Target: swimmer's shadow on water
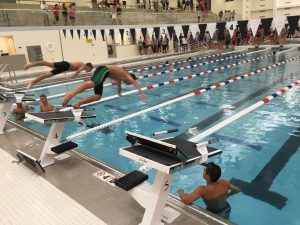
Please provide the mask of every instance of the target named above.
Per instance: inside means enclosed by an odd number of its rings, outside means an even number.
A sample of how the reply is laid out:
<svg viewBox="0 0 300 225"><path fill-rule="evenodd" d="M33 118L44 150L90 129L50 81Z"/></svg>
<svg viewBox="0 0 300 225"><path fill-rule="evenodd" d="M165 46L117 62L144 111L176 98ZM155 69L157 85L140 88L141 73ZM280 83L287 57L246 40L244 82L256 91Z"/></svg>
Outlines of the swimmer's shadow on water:
<svg viewBox="0 0 300 225"><path fill-rule="evenodd" d="M113 133L114 129L113 131L112 127L108 126L110 127L106 127L102 129L99 129L98 132L100 132L104 134L108 134ZM93 128L98 126L101 124L93 123L91 124L90 124L85 125L89 128Z"/></svg>

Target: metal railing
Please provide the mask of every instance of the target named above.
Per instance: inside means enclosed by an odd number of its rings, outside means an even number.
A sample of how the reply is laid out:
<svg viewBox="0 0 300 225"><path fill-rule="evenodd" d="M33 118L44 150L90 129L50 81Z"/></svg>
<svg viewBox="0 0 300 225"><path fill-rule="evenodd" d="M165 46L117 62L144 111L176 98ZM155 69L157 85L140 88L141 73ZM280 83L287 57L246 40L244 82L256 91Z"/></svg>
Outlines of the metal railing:
<svg viewBox="0 0 300 225"><path fill-rule="evenodd" d="M1 75L5 72L7 72L9 74L10 80L11 85L13 83L12 74L10 73L13 73L14 79L17 84L17 79L15 71L13 68L14 67L10 64L0 64L0 77L1 79Z"/></svg>
<svg viewBox="0 0 300 225"><path fill-rule="evenodd" d="M149 12L142 10L134 12L123 12L118 17L120 24L126 25L153 24L171 24L209 22L217 22L219 18L214 14L209 13L205 18L201 15L195 12L184 13L178 12L176 13L163 11L157 12ZM44 26L45 18L45 14L42 10L36 9L0 9L2 16L0 16L4 19L0 19L0 27L19 26ZM111 25L113 22L111 17L112 13L108 11L101 11L98 10L94 11L76 11L76 16L75 25ZM46 14L50 21L50 25L53 25L54 19L53 11L49 10ZM57 25L64 26L65 24L64 19L60 12L60 19ZM68 20L66 25L71 25L70 21Z"/></svg>

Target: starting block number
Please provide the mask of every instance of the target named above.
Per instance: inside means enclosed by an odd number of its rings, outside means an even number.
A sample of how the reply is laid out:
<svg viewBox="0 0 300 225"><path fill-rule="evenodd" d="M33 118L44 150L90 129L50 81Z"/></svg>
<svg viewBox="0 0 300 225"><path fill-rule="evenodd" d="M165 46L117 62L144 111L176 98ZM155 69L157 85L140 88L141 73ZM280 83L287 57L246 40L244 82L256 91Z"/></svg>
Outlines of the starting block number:
<svg viewBox="0 0 300 225"><path fill-rule="evenodd" d="M108 172L101 170L98 171L92 175L107 183L111 185L111 186L115 186L115 183L114 182L116 178L114 175L108 173Z"/></svg>

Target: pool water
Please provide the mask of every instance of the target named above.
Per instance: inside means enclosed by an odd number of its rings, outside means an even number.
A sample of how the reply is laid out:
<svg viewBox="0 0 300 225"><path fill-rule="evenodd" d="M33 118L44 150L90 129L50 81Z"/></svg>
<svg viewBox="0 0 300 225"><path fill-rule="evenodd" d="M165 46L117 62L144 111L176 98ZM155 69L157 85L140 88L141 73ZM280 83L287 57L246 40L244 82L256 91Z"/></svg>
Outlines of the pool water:
<svg viewBox="0 0 300 225"><path fill-rule="evenodd" d="M300 218L297 214L298 210L300 181L297 176L300 169L300 155L299 151L300 139L300 102L299 98L300 88L296 86L282 95L214 133L206 139L217 137L221 140L211 146L223 149L223 153L210 159L222 167L222 178L230 180L241 188L243 192L229 198L229 202L232 208L231 219L234 223L245 225L280 225L284 224L295 225L300 224ZM129 172L141 166L137 163L119 155L119 148L130 145L125 139L124 131L130 131L151 137L153 132L177 128L178 132L165 137L177 136L189 139L264 98L300 78L300 59L288 63L219 88L183 100L127 120L102 130L96 131L75 140L82 152L123 172ZM93 105L97 119L87 119L87 123L103 124L113 120L170 100L218 82L221 82L235 75L239 75L300 55L296 49L279 55L271 56L259 60L191 79L145 91L148 98L148 102L142 102L138 93ZM265 51L193 69L178 71L140 80L139 84L143 87L237 62L255 57L267 55L271 51ZM206 183L202 177L202 166L194 166L175 173L171 192L176 195L179 188L183 188L186 192L190 192L200 185ZM43 93L49 96L68 91L75 87L78 83L36 91L36 97ZM89 129L74 123L67 123L62 138ZM23 125L43 135L47 135L50 128L30 120ZM116 94L116 86L104 87L104 97ZM93 91L87 91L75 97L71 103L79 99L93 94ZM172 68L171 67L137 73L140 76ZM52 104L61 104L62 97L51 99ZM151 183L156 171L150 170L149 174ZM204 203L198 199L196 205L204 207ZM123 92L134 89L129 86L125 86ZM221 58L241 53L233 53L216 58ZM215 59L201 59L197 63Z"/></svg>

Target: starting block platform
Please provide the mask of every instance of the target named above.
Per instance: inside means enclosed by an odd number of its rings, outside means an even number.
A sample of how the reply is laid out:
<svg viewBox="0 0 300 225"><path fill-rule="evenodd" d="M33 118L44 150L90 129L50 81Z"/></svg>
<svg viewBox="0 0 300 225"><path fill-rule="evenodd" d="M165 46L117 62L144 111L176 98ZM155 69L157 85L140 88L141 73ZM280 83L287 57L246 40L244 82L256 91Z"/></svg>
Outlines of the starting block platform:
<svg viewBox="0 0 300 225"><path fill-rule="evenodd" d="M32 102L36 100L31 98L26 97L26 96L25 92L6 92L4 93L0 93L0 134L4 134L4 129L6 122L8 118L11 113L11 109L13 104L15 103L28 102Z"/></svg>
<svg viewBox="0 0 300 225"><path fill-rule="evenodd" d="M30 119L28 120L33 120L43 124L50 124L62 122L73 121L75 118L74 113L73 115L72 111L59 111L57 112L38 113L26 113L26 118ZM83 112L81 115L81 119L94 118L97 116L90 114L88 114Z"/></svg>
<svg viewBox="0 0 300 225"><path fill-rule="evenodd" d="M58 161L68 158L70 156L67 154L63 154L64 152L73 149L79 146L75 143L71 142L60 143L61 136L65 123L69 121L75 121L76 123L82 119L90 118L94 118L97 116L83 112L83 109L78 109L71 111L50 112L40 113L26 113L25 115L27 119L36 121L43 124L52 124L49 132L40 157L38 161L42 167L48 166ZM21 154L25 154L19 150L18 153Z"/></svg>
<svg viewBox="0 0 300 225"><path fill-rule="evenodd" d="M201 164L206 162L208 158L219 154L223 151L212 147L206 146L218 140L209 141L198 144L179 138L171 138L159 140L130 132L126 132L126 139L133 145L126 147L120 148L119 154L126 157L143 164L142 168L152 168L158 170L153 184L152 185L145 181L149 178L147 175L141 171L134 171L118 179L115 183L117 186L129 192L141 206L145 208L145 211L143 219L140 225L159 225L163 224L161 221L169 193L173 178L172 174L176 171L183 169L196 164Z"/></svg>

